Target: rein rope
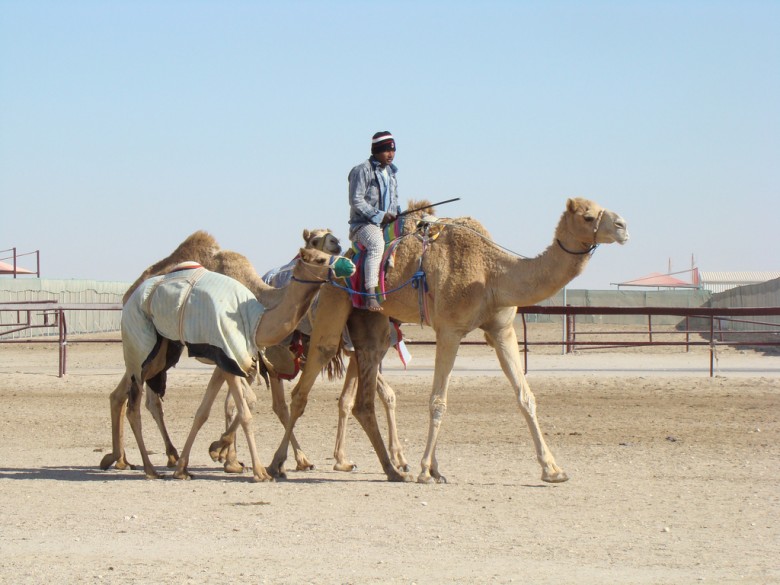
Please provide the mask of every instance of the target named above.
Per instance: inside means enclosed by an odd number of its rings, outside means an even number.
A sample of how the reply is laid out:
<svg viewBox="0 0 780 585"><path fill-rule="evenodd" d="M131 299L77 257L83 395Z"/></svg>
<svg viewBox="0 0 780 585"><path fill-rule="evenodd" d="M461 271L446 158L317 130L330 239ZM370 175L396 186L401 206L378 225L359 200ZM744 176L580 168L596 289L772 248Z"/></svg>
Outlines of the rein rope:
<svg viewBox="0 0 780 585"><path fill-rule="evenodd" d="M388 242L388 246L392 245L396 245L406 238L413 236L419 237L422 241L423 245L423 250L418 262L418 270L405 282L391 289L386 290L382 293L386 296L399 291L408 286L410 286L418 291L421 319L421 323L429 323L428 314L426 293L428 289L425 272L422 267L423 258L427 250L428 244L430 237L429 233L430 223L425 223L424 227L419 227L413 231L402 235ZM329 284L352 295L365 296L371 295L371 293L356 290L348 286L339 284L331 280Z"/></svg>
<svg viewBox="0 0 780 585"><path fill-rule="evenodd" d="M469 226L445 221L436 220L435 222L425 222L414 230L388 242L388 246L395 244L408 237L415 236L421 240L423 249L418 261L418 270L406 281L391 289L383 291L385 296L399 291L408 286L418 290L418 303L420 308L421 324L429 323L429 316L426 292L429 290L423 265L424 258L432 240L430 233L430 228L432 224L439 226L450 227L468 230L493 246L520 258L528 259L528 257L517 253L499 244L487 236ZM593 243L584 251L574 251L567 249L561 241L556 238L557 245L564 251L573 255L580 255L593 254L599 245L596 240L604 212L603 208L597 216L595 225L593 229ZM331 279L329 284L352 295L367 296L372 293L355 290L348 286L341 285Z"/></svg>

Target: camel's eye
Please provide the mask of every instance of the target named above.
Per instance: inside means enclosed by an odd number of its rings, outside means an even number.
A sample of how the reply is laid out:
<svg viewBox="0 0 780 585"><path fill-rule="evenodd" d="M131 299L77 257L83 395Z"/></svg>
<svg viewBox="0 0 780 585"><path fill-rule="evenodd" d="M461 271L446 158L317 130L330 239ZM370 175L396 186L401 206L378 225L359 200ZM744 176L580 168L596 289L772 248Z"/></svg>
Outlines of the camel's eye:
<svg viewBox="0 0 780 585"><path fill-rule="evenodd" d="M313 238L311 241L312 246L315 247L319 247L319 246L321 242L321 238L317 237L318 238Z"/></svg>
<svg viewBox="0 0 780 585"><path fill-rule="evenodd" d="M595 219L595 217L591 216L584 216L584 220L589 223L593 222Z"/></svg>

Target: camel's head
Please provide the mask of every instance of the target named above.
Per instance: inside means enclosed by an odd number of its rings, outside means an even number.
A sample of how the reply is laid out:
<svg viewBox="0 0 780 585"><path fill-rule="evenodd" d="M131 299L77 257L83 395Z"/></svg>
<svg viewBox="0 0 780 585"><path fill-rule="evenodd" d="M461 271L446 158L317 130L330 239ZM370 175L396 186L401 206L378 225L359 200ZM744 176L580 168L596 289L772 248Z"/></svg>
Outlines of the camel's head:
<svg viewBox="0 0 780 585"><path fill-rule="evenodd" d="M294 278L300 281L310 281L313 279L321 283L328 281L332 276L339 277L344 277L351 276L355 270L355 266L352 261L342 256L334 255L311 248L301 248L299 252L299 260L296 264L293 273Z"/></svg>
<svg viewBox="0 0 780 585"><path fill-rule="evenodd" d="M314 249L328 253L328 254L337 255L341 254L342 250L339 239L333 234L332 230L323 228L311 230L303 229L303 237L306 248Z"/></svg>
<svg viewBox="0 0 780 585"><path fill-rule="evenodd" d="M629 238L626 221L618 214L602 207L593 201L582 198L570 198L567 202L567 208L559 228L565 229L568 241L577 241L581 243L584 249L600 244L618 243L625 244ZM564 234L559 234L559 238Z"/></svg>

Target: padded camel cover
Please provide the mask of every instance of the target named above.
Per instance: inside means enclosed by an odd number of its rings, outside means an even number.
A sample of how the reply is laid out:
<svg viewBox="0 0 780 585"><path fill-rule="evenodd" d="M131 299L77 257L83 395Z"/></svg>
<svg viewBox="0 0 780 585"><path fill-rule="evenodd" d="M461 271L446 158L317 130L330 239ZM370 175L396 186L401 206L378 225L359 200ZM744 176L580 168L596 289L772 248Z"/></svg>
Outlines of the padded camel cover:
<svg viewBox="0 0 780 585"><path fill-rule="evenodd" d="M122 312L122 338L126 364L133 374L140 376L142 367L153 355L158 336L185 343L191 357L207 358L228 372L245 377L249 374L257 355L255 336L264 308L244 285L229 277L199 267L174 271L166 275L151 278L143 282L127 301Z"/></svg>

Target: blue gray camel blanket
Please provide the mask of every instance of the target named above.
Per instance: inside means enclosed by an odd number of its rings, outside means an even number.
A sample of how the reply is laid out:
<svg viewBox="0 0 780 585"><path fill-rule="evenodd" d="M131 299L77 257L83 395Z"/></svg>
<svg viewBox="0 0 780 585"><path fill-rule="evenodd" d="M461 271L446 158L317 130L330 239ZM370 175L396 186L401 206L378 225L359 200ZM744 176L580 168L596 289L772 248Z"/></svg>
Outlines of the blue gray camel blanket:
<svg viewBox="0 0 780 585"><path fill-rule="evenodd" d="M254 366L258 350L255 344L256 331L265 309L247 287L234 279L205 269L194 263L182 263L168 274L151 278L143 282L134 292L123 308L121 325L124 356L127 369L140 380L146 363L154 357L160 336L186 345L189 357L204 358L230 373L246 378Z"/></svg>

